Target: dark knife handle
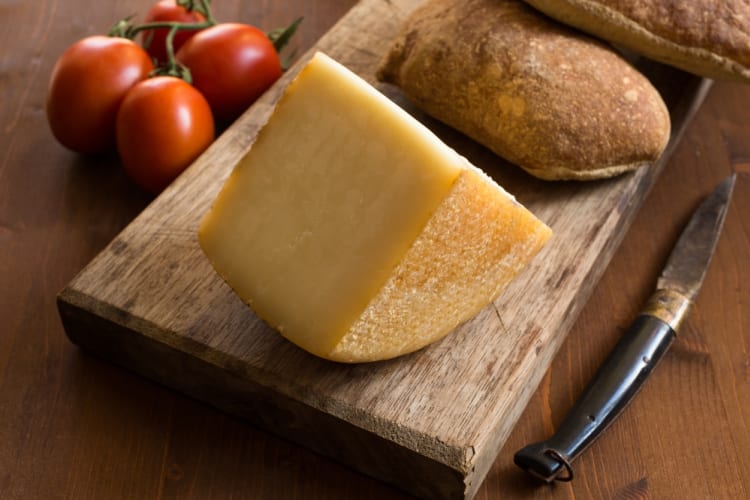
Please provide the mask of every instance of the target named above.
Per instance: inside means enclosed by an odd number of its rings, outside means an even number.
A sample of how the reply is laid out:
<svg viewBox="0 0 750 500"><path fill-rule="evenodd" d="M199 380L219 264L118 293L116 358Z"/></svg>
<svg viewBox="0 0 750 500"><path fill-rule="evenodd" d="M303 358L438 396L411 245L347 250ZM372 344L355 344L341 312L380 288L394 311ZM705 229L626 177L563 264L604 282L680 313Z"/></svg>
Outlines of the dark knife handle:
<svg viewBox="0 0 750 500"><path fill-rule="evenodd" d="M569 412L556 432L550 439L524 447L515 454L514 463L531 474L547 482L557 479L563 481L572 479L573 473L570 463L601 434L604 429L614 420L640 389L649 374L675 338L675 332L668 323L649 314L641 314L622 337Z"/></svg>

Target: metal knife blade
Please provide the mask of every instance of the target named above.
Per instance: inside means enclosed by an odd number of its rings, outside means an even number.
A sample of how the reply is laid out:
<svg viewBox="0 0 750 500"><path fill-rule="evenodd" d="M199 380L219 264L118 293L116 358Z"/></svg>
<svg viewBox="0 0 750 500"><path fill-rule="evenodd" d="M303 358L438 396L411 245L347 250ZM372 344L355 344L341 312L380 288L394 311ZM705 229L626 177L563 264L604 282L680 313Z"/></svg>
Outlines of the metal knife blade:
<svg viewBox="0 0 750 500"><path fill-rule="evenodd" d="M655 295L649 303L655 308L648 312L670 324L673 329L677 330L686 313L690 303L694 301L702 284L721 232L736 178L736 174L729 177L719 184L711 195L706 198L697 209L677 242L657 283L657 292L662 289L663 293ZM665 309L660 303L666 300L669 307ZM668 299L677 295L676 300Z"/></svg>
<svg viewBox="0 0 750 500"><path fill-rule="evenodd" d="M525 471L546 482L571 480L573 476L572 461L603 432L629 403L641 387L654 367L670 346L701 286L721 232L737 175L732 175L722 182L697 208L675 246L657 283L656 290L641 313L620 340L568 413L554 435L547 440L529 445L515 453L514 462Z"/></svg>

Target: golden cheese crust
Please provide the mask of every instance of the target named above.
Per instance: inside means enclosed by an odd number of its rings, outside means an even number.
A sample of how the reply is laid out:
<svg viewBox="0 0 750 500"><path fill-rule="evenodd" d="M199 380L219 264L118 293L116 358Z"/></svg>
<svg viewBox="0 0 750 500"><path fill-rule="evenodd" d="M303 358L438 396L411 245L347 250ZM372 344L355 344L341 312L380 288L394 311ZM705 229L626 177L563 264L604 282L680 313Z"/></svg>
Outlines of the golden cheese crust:
<svg viewBox="0 0 750 500"><path fill-rule="evenodd" d="M432 0L412 14L379 69L378 78L398 85L407 96L426 112L464 133L535 176L548 180L565 179L587 180L614 176L656 160L667 144L670 130L669 114L659 94L646 78L609 47L547 18L518 0Z"/></svg>
<svg viewBox="0 0 750 500"><path fill-rule="evenodd" d="M743 0L528 0L528 3L556 19L659 61L705 77L750 82L750 3Z"/></svg>
<svg viewBox="0 0 750 500"><path fill-rule="evenodd" d="M551 230L478 169L466 163L466 168L390 277L342 339L328 358L336 361L353 362L382 360L415 351L445 336L496 298L508 284L528 263L551 236Z"/></svg>

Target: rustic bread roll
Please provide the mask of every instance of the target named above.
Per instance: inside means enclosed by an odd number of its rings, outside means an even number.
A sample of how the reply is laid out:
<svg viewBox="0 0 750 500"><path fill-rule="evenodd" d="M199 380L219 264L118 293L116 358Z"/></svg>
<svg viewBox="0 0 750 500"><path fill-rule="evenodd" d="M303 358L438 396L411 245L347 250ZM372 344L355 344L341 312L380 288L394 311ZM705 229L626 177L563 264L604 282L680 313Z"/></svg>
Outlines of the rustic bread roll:
<svg viewBox="0 0 750 500"><path fill-rule="evenodd" d="M398 85L407 97L429 114L464 133L535 176L545 179L593 179L614 176L655 160L662 152L668 140L670 128L669 114L660 96L647 79L609 48L538 13L519 0L431 0L421 7L404 23L404 27L378 71L378 79Z"/></svg>
<svg viewBox="0 0 750 500"><path fill-rule="evenodd" d="M705 77L750 82L750 3L744 0L528 0L528 3L560 21L659 61Z"/></svg>

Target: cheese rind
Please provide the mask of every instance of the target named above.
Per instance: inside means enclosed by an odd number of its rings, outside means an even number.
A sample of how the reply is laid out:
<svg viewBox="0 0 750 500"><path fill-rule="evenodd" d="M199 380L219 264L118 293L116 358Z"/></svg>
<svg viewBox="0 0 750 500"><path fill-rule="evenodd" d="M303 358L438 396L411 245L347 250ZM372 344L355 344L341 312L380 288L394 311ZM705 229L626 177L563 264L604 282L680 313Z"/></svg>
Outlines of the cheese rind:
<svg viewBox="0 0 750 500"><path fill-rule="evenodd" d="M264 320L297 345L320 357L348 362L370 361L397 356L417 349L443 336L488 303L541 245L550 231L501 189L412 117L360 78L319 52L291 83L247 155L237 165L199 228L199 243L217 271L245 302Z"/></svg>
<svg viewBox="0 0 750 500"><path fill-rule="evenodd" d="M477 168L466 168L390 277L330 355L330 359L347 362L386 359L417 350L444 337L460 324L469 319L497 297L507 285L525 266L551 236L551 230Z"/></svg>

